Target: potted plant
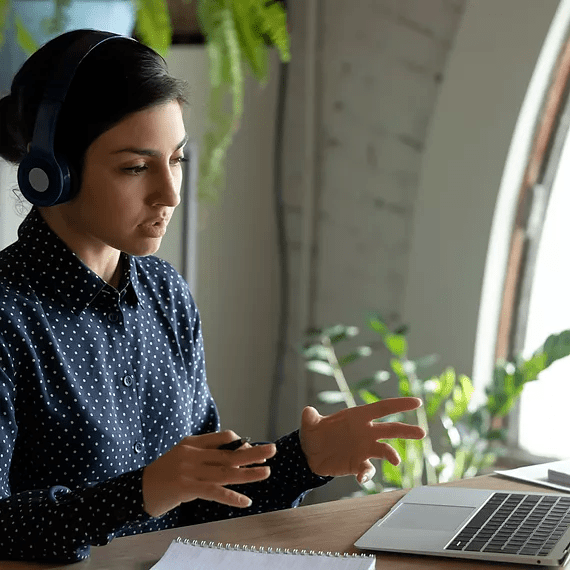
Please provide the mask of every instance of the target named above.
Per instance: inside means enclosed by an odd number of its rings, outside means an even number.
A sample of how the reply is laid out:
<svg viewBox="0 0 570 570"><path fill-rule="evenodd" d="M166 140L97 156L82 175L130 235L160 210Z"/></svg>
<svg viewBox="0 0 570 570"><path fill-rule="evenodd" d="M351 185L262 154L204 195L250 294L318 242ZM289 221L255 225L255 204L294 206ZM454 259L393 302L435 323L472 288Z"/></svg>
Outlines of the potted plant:
<svg viewBox="0 0 570 570"><path fill-rule="evenodd" d="M199 197L214 198L224 182L224 159L243 112L244 88L244 69L249 69L263 86L268 79L268 47L277 47L281 61L288 62L290 58L289 39L285 10L280 1L272 0L196 0L196 10L200 27L205 38L210 70L211 95L209 116L211 125L204 139L200 155ZM172 42L172 29L169 9L166 0L119 0L132 14L132 21L124 20L125 29L118 30L109 24L75 22L71 19L75 10L85 14L83 0L0 0L0 51L0 61L10 61L11 69L1 69L0 75L10 80L26 57L42 43L64 31L84 27L98 28L125 34L131 33L134 24L135 36L164 56ZM114 2L107 0L100 2L108 7ZM18 56L6 56L8 48ZM88 12L92 12L93 1L89 0ZM0 92L8 86L0 84ZM192 0L186 0L189 10Z"/></svg>
<svg viewBox="0 0 570 570"><path fill-rule="evenodd" d="M337 389L320 392L318 396L321 401L332 404L342 403L348 407L378 401L384 397L382 387L391 378L396 381L398 395L420 397L425 405L414 411L399 415L394 421L407 419L425 428L428 434L423 440L395 440L391 442L401 456L402 462L396 467L383 461L379 471L380 481L370 481L363 486L365 493L376 493L384 486L408 488L423 484L435 484L472 476L494 465L498 457L505 452L506 431L503 420L515 404L527 383L538 379L539 373L556 361L570 355L570 330L549 336L543 345L528 359L520 357L513 362L500 361L496 363L492 380L485 390L484 400L477 404L473 401L474 388L469 378L448 367L440 374L424 376L424 371L431 368L437 360L435 354L412 361L408 356L408 345L405 326L392 331L379 315L371 315L367 321L368 327L379 336L380 344L390 355L389 370L382 370L351 384L347 382L344 369L352 363L373 353L370 346L362 346L342 355L337 354L337 344L359 335L358 328L339 325L315 331L310 335L302 349L308 370L334 378Z"/></svg>

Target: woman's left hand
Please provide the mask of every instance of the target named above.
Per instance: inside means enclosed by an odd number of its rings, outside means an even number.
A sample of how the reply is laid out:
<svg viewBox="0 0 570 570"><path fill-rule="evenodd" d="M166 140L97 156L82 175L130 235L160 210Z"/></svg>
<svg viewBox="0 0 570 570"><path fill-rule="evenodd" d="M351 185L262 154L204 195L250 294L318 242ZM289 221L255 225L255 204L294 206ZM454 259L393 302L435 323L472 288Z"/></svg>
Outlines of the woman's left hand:
<svg viewBox="0 0 570 570"><path fill-rule="evenodd" d="M400 458L395 449L387 443L378 441L388 439L422 439L426 434L422 428L398 422L374 422L373 420L397 413L415 409L423 404L419 398L405 397L388 399L371 404L345 409L327 416L321 416L315 408L308 406L303 410L300 434L301 445L311 469L315 474L323 476L340 476L354 474L360 484L368 480L375 474L375 468L369 459L374 458L384 459L395 465L399 464Z"/></svg>

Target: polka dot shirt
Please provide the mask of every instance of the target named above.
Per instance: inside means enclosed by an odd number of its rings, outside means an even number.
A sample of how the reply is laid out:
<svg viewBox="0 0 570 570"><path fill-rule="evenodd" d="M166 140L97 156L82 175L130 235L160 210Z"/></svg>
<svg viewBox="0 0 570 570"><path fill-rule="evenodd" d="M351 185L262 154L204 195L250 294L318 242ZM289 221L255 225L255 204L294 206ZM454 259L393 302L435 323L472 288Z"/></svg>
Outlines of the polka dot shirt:
<svg viewBox="0 0 570 570"><path fill-rule="evenodd" d="M153 256L140 258L124 255L124 271L118 289L107 284L81 262L49 228L35 208L19 227L19 240L0 253L0 529L0 559L34 559L70 562L88 557L90 545L104 545L114 537L297 506L307 491L328 481L311 473L300 447L298 431L277 440L277 455L269 461L272 476L265 481L236 486L253 500L251 508L235 509L213 502L198 500L187 503L161 517L152 519L143 510L141 480L143 468L186 436L220 430L219 417L207 385L199 314L185 280L167 263Z"/></svg>

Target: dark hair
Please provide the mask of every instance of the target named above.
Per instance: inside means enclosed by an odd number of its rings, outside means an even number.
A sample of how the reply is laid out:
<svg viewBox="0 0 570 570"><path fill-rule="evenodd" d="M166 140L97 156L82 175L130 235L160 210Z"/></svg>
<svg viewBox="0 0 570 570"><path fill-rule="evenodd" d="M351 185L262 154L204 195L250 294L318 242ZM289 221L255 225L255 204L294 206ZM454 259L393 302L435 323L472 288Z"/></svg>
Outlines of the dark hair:
<svg viewBox="0 0 570 570"><path fill-rule="evenodd" d="M157 105L175 100L185 104L186 83L169 75L165 60L152 49L136 41L124 40L112 40L97 46L80 64L72 81L58 119L55 137L55 152L65 157L71 169L77 173L81 173L86 150L96 138L132 113ZM32 138L37 112L46 87L67 48L83 34L90 34L93 30L75 30L58 36L44 45L25 62L12 83L12 92L0 100L0 156L17 165L22 159Z"/></svg>

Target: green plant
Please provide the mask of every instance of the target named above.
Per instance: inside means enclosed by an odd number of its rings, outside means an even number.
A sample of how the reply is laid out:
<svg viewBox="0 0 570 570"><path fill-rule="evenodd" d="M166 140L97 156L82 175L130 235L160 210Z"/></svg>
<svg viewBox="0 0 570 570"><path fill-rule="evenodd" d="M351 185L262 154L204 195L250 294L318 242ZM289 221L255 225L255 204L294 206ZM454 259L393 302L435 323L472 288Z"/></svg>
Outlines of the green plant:
<svg viewBox="0 0 570 570"><path fill-rule="evenodd" d="M401 456L402 462L396 467L384 461L379 468L382 482L372 481L363 486L366 492L375 493L385 485L408 488L422 484L434 484L472 476L493 465L504 449L506 433L502 419L510 412L528 382L535 381L540 373L555 361L570 355L570 331L551 335L539 349L528 359L517 357L514 362L496 362L492 379L481 402L475 404L474 388L470 379L448 366L441 374L423 379L424 372L433 367L438 358L433 355L414 360L409 359L406 327L392 331L377 314L367 319L368 327L380 337L380 345L386 348L390 354L389 370L383 370L351 384L347 382L344 369L352 363L373 353L371 346L361 346L341 356L337 355L337 344L359 335L359 328L339 325L316 331L310 335L302 350L308 370L335 378L337 389L320 392L318 396L322 402L333 404L341 403L349 407L376 402L382 399L382 386L391 379L396 380L398 396L418 396L425 403L418 410L400 415L390 421L410 421L423 427L428 435L422 440L395 440L391 442Z"/></svg>
<svg viewBox="0 0 570 570"><path fill-rule="evenodd" d="M196 0L199 23L206 40L211 88L209 116L210 126L204 138L201 152L198 194L200 198L215 199L225 182L224 171L224 160L229 146L239 126L243 112L244 90L244 68L249 69L262 85L266 84L268 77L268 47L275 46L282 62L290 61L290 43L285 10L278 0ZM172 28L166 0L131 0L136 8L136 34L145 43L163 55L167 53L172 41ZM31 54L39 47L13 10L11 0L0 0L0 48L4 41L4 32L12 14L19 44L26 53ZM53 16L44 22L47 31L55 35L63 30L66 16L65 10L73 0L53 0L54 8ZM189 4L193 0L184 0Z"/></svg>

